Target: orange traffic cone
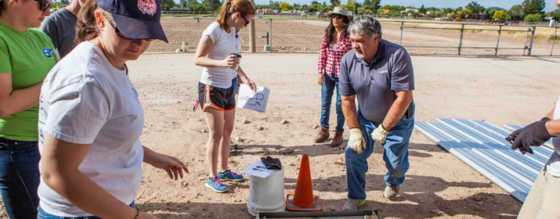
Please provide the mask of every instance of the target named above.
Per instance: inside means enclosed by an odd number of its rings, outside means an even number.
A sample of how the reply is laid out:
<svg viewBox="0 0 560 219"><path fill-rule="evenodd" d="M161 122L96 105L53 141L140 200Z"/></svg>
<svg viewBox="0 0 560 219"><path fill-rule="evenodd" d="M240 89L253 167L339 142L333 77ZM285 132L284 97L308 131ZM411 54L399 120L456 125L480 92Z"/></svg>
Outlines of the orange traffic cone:
<svg viewBox="0 0 560 219"><path fill-rule="evenodd" d="M297 180L295 194L288 194L286 200L286 210L291 211L322 211L323 207L320 201L319 196L313 196L312 183L310 172L309 159L308 155L304 154L301 161L300 168Z"/></svg>

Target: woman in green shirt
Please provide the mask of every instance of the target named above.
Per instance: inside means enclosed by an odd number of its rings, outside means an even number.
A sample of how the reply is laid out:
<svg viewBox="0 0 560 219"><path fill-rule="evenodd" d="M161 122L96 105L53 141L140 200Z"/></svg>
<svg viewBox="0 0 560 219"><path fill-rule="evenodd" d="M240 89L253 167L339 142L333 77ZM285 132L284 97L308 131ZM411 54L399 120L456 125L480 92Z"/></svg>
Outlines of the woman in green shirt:
<svg viewBox="0 0 560 219"><path fill-rule="evenodd" d="M37 194L37 187L39 183L39 176L38 163L40 158L37 144L38 138L37 129L39 96L42 82L47 73L56 63L57 59L52 42L44 33L30 28L39 27L43 19L50 14L50 0L0 0L0 188L5 208L10 218L36 218L38 201Z"/></svg>

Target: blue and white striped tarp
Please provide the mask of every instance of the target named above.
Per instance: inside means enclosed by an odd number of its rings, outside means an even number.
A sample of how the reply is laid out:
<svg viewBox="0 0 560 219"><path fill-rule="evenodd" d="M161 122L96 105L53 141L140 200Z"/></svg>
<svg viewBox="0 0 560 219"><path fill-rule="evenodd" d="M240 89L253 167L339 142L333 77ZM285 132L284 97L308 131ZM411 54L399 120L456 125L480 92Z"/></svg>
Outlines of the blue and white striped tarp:
<svg viewBox="0 0 560 219"><path fill-rule="evenodd" d="M519 129L525 126L519 125L505 124L507 125L504 125L505 128L512 131L515 130ZM552 140L550 140L545 143L542 145L549 147L551 149L553 149Z"/></svg>
<svg viewBox="0 0 560 219"><path fill-rule="evenodd" d="M534 154L529 154L523 155L516 151L510 149L511 144L504 139L510 132L488 122L471 120L459 119L438 118L435 122L423 122L417 121L415 125L416 129L435 142L443 148L453 154L509 193L514 197L522 202L524 201L539 172L552 153L552 149L545 147L533 147Z"/></svg>

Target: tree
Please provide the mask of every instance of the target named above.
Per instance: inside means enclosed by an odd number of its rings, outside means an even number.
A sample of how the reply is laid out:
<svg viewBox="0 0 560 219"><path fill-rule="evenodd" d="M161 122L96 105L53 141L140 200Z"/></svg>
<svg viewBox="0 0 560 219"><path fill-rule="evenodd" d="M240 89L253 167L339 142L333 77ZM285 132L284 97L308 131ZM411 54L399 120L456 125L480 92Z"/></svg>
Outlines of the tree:
<svg viewBox="0 0 560 219"><path fill-rule="evenodd" d="M212 11L215 11L219 9L221 5L220 0L203 0L202 3L203 6L204 4L204 7Z"/></svg>
<svg viewBox="0 0 560 219"><path fill-rule="evenodd" d="M486 9L485 10L483 14L484 14L483 20L484 19L492 19L493 15L494 15L495 11L500 10L506 11L505 10L505 9L498 7L490 7Z"/></svg>
<svg viewBox="0 0 560 219"><path fill-rule="evenodd" d="M424 14L428 11L426 9L423 3L418 11L419 13L423 15Z"/></svg>
<svg viewBox="0 0 560 219"><path fill-rule="evenodd" d="M540 14L529 14L525 16L524 21L527 23L537 22L541 22L543 19L542 15Z"/></svg>
<svg viewBox="0 0 560 219"><path fill-rule="evenodd" d="M515 20L522 20L524 18L524 14L523 9L521 5L515 5L511 7L511 8L508 12L512 19Z"/></svg>
<svg viewBox="0 0 560 219"><path fill-rule="evenodd" d="M354 0L348 0L347 4L343 6L346 10L350 11L354 11L354 8L357 7L357 6Z"/></svg>
<svg viewBox="0 0 560 219"><path fill-rule="evenodd" d="M503 22L508 21L512 18L503 10L496 10L491 18L495 21Z"/></svg>
<svg viewBox="0 0 560 219"><path fill-rule="evenodd" d="M364 4L358 9L359 14L373 14L374 12L378 12L380 8L380 0L366 0L362 3Z"/></svg>
<svg viewBox="0 0 560 219"><path fill-rule="evenodd" d="M524 14L526 15L533 14L544 14L543 11L545 7L545 3L544 0L524 0L522 4Z"/></svg>
<svg viewBox="0 0 560 219"><path fill-rule="evenodd" d="M560 21L560 10L558 9L553 11L552 11L547 14L547 16L551 17L556 21Z"/></svg>
<svg viewBox="0 0 560 219"><path fill-rule="evenodd" d="M181 8L186 8L188 4L187 5L187 0L180 0L179 5Z"/></svg>
<svg viewBox="0 0 560 219"><path fill-rule="evenodd" d="M290 3L286 2L281 2L279 5L281 11L288 11L292 10L292 5L291 7Z"/></svg>
<svg viewBox="0 0 560 219"><path fill-rule="evenodd" d="M471 1L466 7L466 9L470 9L470 10L472 13L472 17L475 18L479 19L480 18L482 13L484 12L485 8L476 2L475 1Z"/></svg>
<svg viewBox="0 0 560 219"><path fill-rule="evenodd" d="M340 5L340 0L330 0L330 3L332 7L334 7Z"/></svg>
<svg viewBox="0 0 560 219"><path fill-rule="evenodd" d="M207 11L208 9L203 5L197 1L195 0L189 0L189 2L186 7L188 10L193 11Z"/></svg>
<svg viewBox="0 0 560 219"><path fill-rule="evenodd" d="M168 10L174 7L175 7L175 2L172 0L161 0L160 2L160 6L162 10Z"/></svg>

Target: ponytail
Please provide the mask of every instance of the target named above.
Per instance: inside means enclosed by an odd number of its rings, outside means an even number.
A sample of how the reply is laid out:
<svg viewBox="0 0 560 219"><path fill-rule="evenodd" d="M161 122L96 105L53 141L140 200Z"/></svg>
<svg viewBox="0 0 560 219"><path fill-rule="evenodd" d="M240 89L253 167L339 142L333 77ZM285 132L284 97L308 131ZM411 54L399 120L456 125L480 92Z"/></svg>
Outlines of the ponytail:
<svg viewBox="0 0 560 219"><path fill-rule="evenodd" d="M76 32L76 44L81 42L90 40L96 37L100 34L100 31L97 27L95 16L95 11L98 7L97 6L97 0L87 0L84 5L82 5L80 10L77 15Z"/></svg>
<svg viewBox="0 0 560 219"><path fill-rule="evenodd" d="M221 9L217 21L222 29L229 31L230 28L228 24L227 25L227 20L231 15L232 14L236 12L240 12L243 16L254 15L255 13L255 8L251 0L225 0L221 7Z"/></svg>

